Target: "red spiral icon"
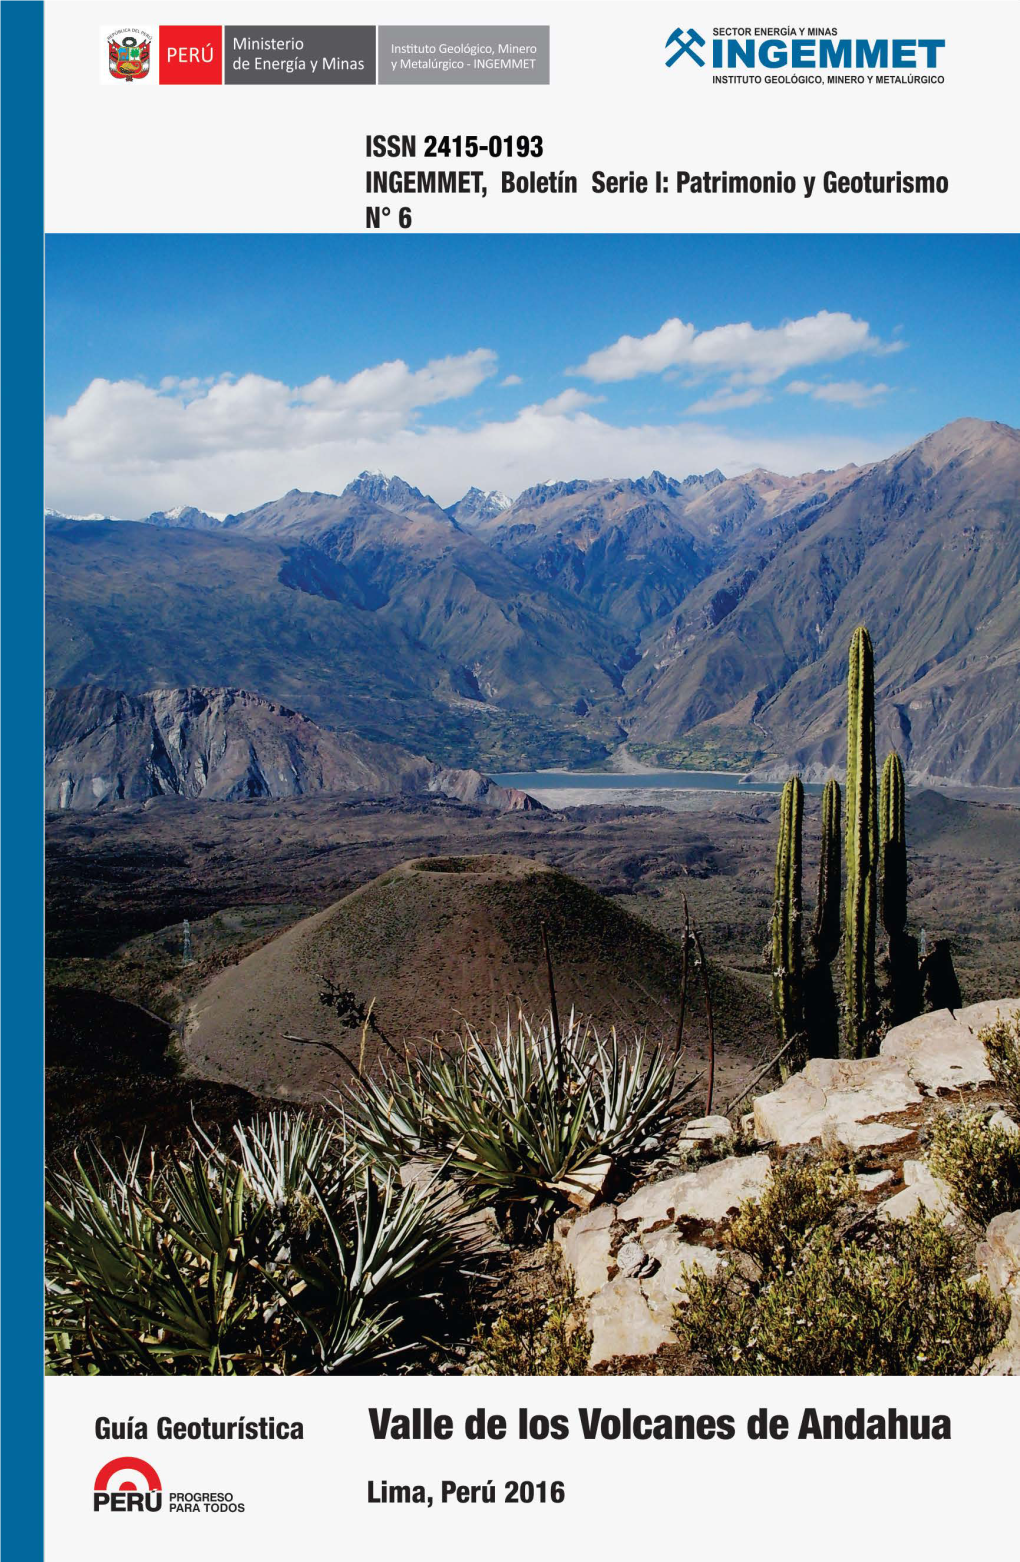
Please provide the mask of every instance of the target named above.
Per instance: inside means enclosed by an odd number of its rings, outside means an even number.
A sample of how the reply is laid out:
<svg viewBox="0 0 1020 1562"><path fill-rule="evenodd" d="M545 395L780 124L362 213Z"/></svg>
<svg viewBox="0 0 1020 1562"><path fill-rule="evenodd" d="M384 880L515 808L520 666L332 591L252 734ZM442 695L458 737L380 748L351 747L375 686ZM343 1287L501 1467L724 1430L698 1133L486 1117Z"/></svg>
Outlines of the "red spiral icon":
<svg viewBox="0 0 1020 1562"><path fill-rule="evenodd" d="M152 1492L161 1492L160 1478L154 1468L146 1461L135 1456L122 1456L111 1460L100 1469L95 1481L95 1491L108 1491L113 1483L113 1490L128 1492L138 1491L140 1487L139 1482L144 1482L142 1489ZM113 1479L124 1471L127 1478L119 1481Z"/></svg>

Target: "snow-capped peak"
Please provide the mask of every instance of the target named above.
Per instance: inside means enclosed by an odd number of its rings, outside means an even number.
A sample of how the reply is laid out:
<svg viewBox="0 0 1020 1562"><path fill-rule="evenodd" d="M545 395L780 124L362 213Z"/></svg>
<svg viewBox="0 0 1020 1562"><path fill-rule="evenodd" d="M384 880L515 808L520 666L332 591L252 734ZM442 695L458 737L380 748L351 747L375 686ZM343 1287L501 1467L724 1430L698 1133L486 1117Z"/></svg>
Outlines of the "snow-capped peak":
<svg viewBox="0 0 1020 1562"><path fill-rule="evenodd" d="M472 485L457 503L447 508L445 513L459 524L471 526L495 518L511 508L513 503L510 497L498 490L484 491Z"/></svg>
<svg viewBox="0 0 1020 1562"><path fill-rule="evenodd" d="M114 518L99 512L95 512L87 514L71 514L50 508L44 508L44 519L63 520L94 521Z"/></svg>

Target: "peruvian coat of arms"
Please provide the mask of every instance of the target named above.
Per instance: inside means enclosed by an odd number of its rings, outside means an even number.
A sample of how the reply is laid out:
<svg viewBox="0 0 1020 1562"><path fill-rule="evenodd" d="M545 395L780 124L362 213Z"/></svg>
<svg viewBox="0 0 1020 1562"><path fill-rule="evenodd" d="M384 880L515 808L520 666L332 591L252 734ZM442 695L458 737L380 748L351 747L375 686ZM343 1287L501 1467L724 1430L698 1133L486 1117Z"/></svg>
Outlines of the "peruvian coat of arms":
<svg viewBox="0 0 1020 1562"><path fill-rule="evenodd" d="M109 35L109 72L116 78L130 81L145 77L149 72L151 36L139 30L123 29Z"/></svg>

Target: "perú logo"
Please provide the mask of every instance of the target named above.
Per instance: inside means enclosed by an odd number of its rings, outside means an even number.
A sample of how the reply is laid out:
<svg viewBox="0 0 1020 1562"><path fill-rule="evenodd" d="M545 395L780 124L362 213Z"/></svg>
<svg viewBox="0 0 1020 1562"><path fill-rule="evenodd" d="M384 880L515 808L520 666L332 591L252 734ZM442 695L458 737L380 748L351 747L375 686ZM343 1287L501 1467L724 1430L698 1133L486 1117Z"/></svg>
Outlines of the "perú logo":
<svg viewBox="0 0 1020 1562"><path fill-rule="evenodd" d="M94 1511L125 1512L158 1512L162 1504L162 1490L159 1476L151 1464L135 1456L121 1456L111 1460L101 1468L95 1480L93 1500Z"/></svg>
<svg viewBox="0 0 1020 1562"><path fill-rule="evenodd" d="M686 56L700 66L704 66L705 61L695 50L694 45L705 47L705 39L692 28L685 29L677 28L667 38L665 46L669 50L675 47L675 52L664 62L668 68L674 66L682 57Z"/></svg>

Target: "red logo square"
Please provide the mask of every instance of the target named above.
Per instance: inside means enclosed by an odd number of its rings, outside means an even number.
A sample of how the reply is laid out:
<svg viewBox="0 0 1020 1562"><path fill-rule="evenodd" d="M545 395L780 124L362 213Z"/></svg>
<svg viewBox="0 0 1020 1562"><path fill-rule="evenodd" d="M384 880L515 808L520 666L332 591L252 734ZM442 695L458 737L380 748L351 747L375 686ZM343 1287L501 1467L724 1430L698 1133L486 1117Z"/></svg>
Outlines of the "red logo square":
<svg viewBox="0 0 1020 1562"><path fill-rule="evenodd" d="M218 26L175 26L159 26L159 84L223 84L222 57L222 28Z"/></svg>

